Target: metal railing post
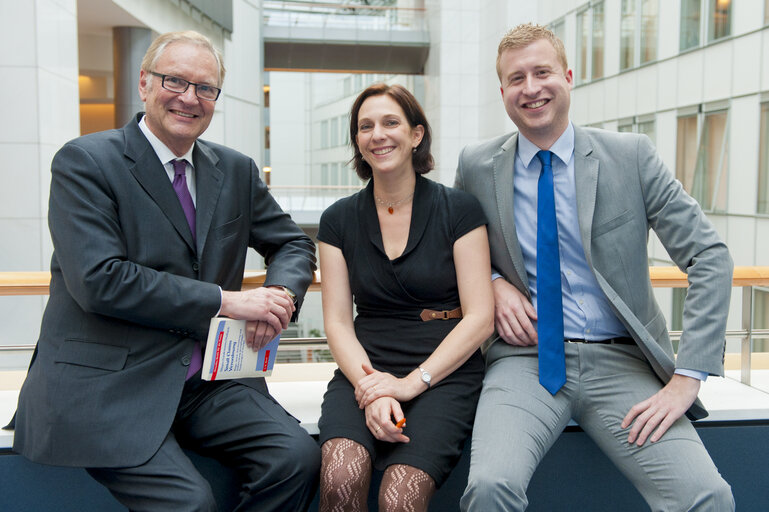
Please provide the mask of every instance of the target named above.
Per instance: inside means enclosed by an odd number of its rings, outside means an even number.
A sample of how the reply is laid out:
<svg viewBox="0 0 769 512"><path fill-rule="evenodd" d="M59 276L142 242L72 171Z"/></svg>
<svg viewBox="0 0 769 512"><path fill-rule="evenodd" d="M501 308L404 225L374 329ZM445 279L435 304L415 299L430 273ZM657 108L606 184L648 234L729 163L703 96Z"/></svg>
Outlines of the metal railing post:
<svg viewBox="0 0 769 512"><path fill-rule="evenodd" d="M751 360L753 348L753 286L743 286L742 309L742 329L744 333L741 344L741 375L740 379L742 383L749 386L751 381Z"/></svg>

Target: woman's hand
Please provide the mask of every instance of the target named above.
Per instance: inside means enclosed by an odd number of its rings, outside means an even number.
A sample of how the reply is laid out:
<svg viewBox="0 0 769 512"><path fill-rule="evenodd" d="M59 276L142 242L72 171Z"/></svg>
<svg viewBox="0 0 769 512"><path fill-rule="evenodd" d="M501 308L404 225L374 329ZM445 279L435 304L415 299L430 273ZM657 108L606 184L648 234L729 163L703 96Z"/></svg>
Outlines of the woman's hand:
<svg viewBox="0 0 769 512"><path fill-rule="evenodd" d="M398 442L407 443L411 440L403 434L403 429L396 427L393 418L397 421L404 417L401 407L398 401L390 397L384 397L375 400L365 408L366 425L377 440L389 442Z"/></svg>
<svg viewBox="0 0 769 512"><path fill-rule="evenodd" d="M418 382L408 376L402 378L398 378L389 373L375 370L369 364L363 363L362 368L366 375L358 381L355 391L355 397L361 409L365 408L374 401L383 397L391 397L400 402L406 402L411 400L426 388L426 386L419 381Z"/></svg>

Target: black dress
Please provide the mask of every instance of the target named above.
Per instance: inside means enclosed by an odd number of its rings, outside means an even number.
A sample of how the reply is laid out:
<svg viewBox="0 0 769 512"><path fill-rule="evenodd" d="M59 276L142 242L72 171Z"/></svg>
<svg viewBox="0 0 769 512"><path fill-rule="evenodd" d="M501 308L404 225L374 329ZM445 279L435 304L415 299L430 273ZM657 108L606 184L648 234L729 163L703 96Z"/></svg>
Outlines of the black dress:
<svg viewBox="0 0 769 512"><path fill-rule="evenodd" d="M476 198L467 193L446 187L417 175L408 240L403 254L391 261L385 253L373 195L373 182L360 192L336 202L323 213L320 221L318 240L340 248L345 258L357 315L354 321L355 333L375 368L402 378L424 362L460 320L456 319L423 322L419 315L423 309L450 310L460 306L453 256L453 245L456 240L487 222L482 209ZM392 464L407 464L426 471L440 487L458 460L465 440L470 433L482 382L484 365L480 351L476 351L460 368L409 402L401 404L408 423L404 430L411 443L390 443L376 440L365 424L365 415L355 400L353 387L341 371L337 369L324 397L319 425L321 443L336 437L352 439L367 448L377 469L383 469Z"/></svg>

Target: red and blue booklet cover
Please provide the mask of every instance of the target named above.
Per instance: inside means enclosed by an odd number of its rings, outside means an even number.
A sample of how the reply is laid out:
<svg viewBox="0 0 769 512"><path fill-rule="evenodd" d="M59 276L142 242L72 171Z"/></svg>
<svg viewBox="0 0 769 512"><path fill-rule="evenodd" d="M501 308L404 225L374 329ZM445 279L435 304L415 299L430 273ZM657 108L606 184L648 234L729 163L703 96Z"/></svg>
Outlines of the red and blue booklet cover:
<svg viewBox="0 0 769 512"><path fill-rule="evenodd" d="M202 379L211 381L241 378L262 377L271 375L278 349L280 334L257 352L248 347L245 342L246 320L238 320L222 317L216 317L211 319L204 356L202 372Z"/></svg>

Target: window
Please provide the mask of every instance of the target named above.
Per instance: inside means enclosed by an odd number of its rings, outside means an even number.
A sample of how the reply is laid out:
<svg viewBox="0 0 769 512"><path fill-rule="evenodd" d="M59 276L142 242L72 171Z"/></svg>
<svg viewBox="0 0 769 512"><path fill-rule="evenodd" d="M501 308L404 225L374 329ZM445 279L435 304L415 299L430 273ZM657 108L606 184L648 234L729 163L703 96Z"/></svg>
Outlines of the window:
<svg viewBox="0 0 769 512"><path fill-rule="evenodd" d="M672 293L671 330L678 331L683 331L683 314L684 304L687 293L687 288L673 288ZM678 344L677 340L674 344L674 352L677 352L678 348Z"/></svg>
<svg viewBox="0 0 769 512"><path fill-rule="evenodd" d="M328 120L323 120L320 125L321 129L320 136L320 149L324 149L329 147L329 131Z"/></svg>
<svg viewBox="0 0 769 512"><path fill-rule="evenodd" d="M728 169L728 110L717 110L700 114L687 115L678 117L676 176L682 183L687 192L693 196L706 211L726 211L726 193Z"/></svg>
<svg viewBox="0 0 769 512"><path fill-rule="evenodd" d="M339 127L338 118L335 117L330 120L330 147L335 147L339 145Z"/></svg>
<svg viewBox="0 0 769 512"><path fill-rule="evenodd" d="M350 173L351 171L349 167L343 162L339 164L340 173L340 177L339 184L342 186L350 186Z"/></svg>
<svg viewBox="0 0 769 512"><path fill-rule="evenodd" d="M559 39L563 42L565 38L565 20L562 18L552 23L549 28ZM769 2L769 0L766 1Z"/></svg>
<svg viewBox="0 0 769 512"><path fill-rule="evenodd" d="M769 289L754 288L753 303L753 307L754 329L764 329L769 328ZM769 339L754 339L754 352L769 352Z"/></svg>
<svg viewBox="0 0 769 512"><path fill-rule="evenodd" d="M603 77L604 71L604 4L602 2L593 6L592 27L592 78L594 79Z"/></svg>
<svg viewBox="0 0 769 512"><path fill-rule="evenodd" d="M730 35L731 23L731 0L709 0L708 13L709 17L708 28L708 42L713 41Z"/></svg>
<svg viewBox="0 0 769 512"><path fill-rule="evenodd" d="M621 35L620 62L620 69L625 70L655 60L657 55L657 36L658 0L622 0L621 9L620 31Z"/></svg>
<svg viewBox="0 0 769 512"><path fill-rule="evenodd" d="M769 0L765 0L764 5L764 25L768 25L769 23Z"/></svg>
<svg viewBox="0 0 769 512"><path fill-rule="evenodd" d="M321 164L321 185L328 185L330 184L328 164Z"/></svg>
<svg viewBox="0 0 769 512"><path fill-rule="evenodd" d="M581 83L603 77L604 39L604 10L603 1L581 11L577 15L577 45L576 82Z"/></svg>
<svg viewBox="0 0 769 512"><path fill-rule="evenodd" d="M652 143L656 143L656 125L654 115L639 116L623 119L618 122L618 132L629 132L646 134L651 139Z"/></svg>
<svg viewBox="0 0 769 512"><path fill-rule="evenodd" d="M338 174L339 164L335 162L330 165L330 184L334 185L338 185L339 183L339 179Z"/></svg>
<svg viewBox="0 0 769 512"><path fill-rule="evenodd" d="M589 60L588 56L590 40L590 36L589 9L585 9L577 14L577 46L576 69L576 81L578 84L587 81L589 76L588 69Z"/></svg>
<svg viewBox="0 0 769 512"><path fill-rule="evenodd" d="M759 157L758 190L757 213L765 214L769 214L769 102L761 104L760 126Z"/></svg>
<svg viewBox="0 0 769 512"><path fill-rule="evenodd" d="M344 146L350 144L350 132L348 126L349 124L347 116L340 116L340 125L342 132L342 138Z"/></svg>
<svg viewBox="0 0 769 512"><path fill-rule="evenodd" d="M682 0L681 7L680 50L685 50L699 46L703 40L710 42L729 36L731 32L731 0Z"/></svg>

